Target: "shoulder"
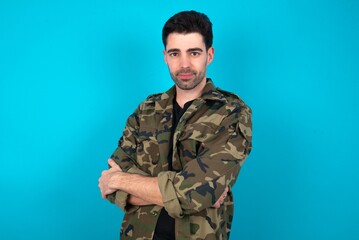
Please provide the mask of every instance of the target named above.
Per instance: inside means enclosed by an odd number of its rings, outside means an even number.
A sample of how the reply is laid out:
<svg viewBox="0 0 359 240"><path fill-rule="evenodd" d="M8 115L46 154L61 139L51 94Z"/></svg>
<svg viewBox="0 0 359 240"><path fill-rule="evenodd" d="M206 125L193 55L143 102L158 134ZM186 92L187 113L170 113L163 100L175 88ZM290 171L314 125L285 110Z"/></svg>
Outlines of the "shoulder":
<svg viewBox="0 0 359 240"><path fill-rule="evenodd" d="M155 102L160 100L163 94L164 93L154 93L156 94L152 94L148 96L147 96L146 100L143 102Z"/></svg>
<svg viewBox="0 0 359 240"><path fill-rule="evenodd" d="M162 97L163 93L154 93L156 94L152 94L146 97L145 100L140 104L143 105L154 103L161 100L161 95Z"/></svg>
<svg viewBox="0 0 359 240"><path fill-rule="evenodd" d="M223 96L226 100L226 107L228 114L228 121L233 124L236 124L238 128L244 137L250 142L251 142L252 136L252 111L250 107L237 95L233 93L219 89L217 89Z"/></svg>
<svg viewBox="0 0 359 240"><path fill-rule="evenodd" d="M155 110L156 102L158 102L162 99L163 95L163 93L154 93L156 94L152 94L146 97L144 101L141 102L138 108L140 109L138 109L140 112L145 111L153 111Z"/></svg>
<svg viewBox="0 0 359 240"><path fill-rule="evenodd" d="M246 112L249 114L251 114L251 109L244 101L240 96L234 93L218 88L216 88L217 91L222 94L223 98L226 99L227 106L234 111L240 111L245 113Z"/></svg>

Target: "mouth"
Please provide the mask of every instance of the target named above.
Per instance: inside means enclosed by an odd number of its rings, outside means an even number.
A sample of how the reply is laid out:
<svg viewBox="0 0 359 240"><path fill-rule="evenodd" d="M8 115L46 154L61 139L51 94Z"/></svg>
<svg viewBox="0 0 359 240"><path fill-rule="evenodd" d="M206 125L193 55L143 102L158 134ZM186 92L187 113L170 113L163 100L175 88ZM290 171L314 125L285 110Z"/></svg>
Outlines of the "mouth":
<svg viewBox="0 0 359 240"><path fill-rule="evenodd" d="M187 80L192 79L194 75L193 73L179 73L177 76L182 79Z"/></svg>
<svg viewBox="0 0 359 240"><path fill-rule="evenodd" d="M178 71L176 75L177 75L177 77L183 80L188 80L193 79L196 74L196 71L189 69L182 69Z"/></svg>

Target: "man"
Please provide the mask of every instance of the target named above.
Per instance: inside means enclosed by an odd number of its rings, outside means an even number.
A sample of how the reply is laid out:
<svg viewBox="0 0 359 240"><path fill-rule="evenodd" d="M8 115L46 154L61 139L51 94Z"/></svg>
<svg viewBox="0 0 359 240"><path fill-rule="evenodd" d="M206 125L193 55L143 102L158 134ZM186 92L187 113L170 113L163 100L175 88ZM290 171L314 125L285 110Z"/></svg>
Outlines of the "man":
<svg viewBox="0 0 359 240"><path fill-rule="evenodd" d="M128 119L127 123L118 147L109 160L110 169L103 171L98 183L102 196L121 207L125 212L121 230L121 239L228 239L230 232L233 215L233 198L231 189L237 178L240 168L251 150L252 133L251 128L251 110L238 96L214 87L212 80L206 77L206 68L214 58L212 24L206 15L193 11L185 11L177 14L170 18L163 27L162 38L165 47L164 58L175 85L165 93L152 95L145 100Z"/></svg>

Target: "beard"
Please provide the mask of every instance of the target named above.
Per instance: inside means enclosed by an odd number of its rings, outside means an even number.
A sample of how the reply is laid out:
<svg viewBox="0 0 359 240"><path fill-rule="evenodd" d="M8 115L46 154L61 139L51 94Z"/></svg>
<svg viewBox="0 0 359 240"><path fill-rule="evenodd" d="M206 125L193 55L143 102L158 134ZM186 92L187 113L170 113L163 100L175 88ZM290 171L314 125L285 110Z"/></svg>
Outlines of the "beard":
<svg viewBox="0 0 359 240"><path fill-rule="evenodd" d="M185 90L191 90L198 86L202 81L205 77L206 72L197 72L197 71L186 68L187 69L182 69L175 72L170 72L171 77L175 83L180 89ZM193 74L193 77L190 79L182 79L178 76L181 74L183 74L184 73L188 73Z"/></svg>

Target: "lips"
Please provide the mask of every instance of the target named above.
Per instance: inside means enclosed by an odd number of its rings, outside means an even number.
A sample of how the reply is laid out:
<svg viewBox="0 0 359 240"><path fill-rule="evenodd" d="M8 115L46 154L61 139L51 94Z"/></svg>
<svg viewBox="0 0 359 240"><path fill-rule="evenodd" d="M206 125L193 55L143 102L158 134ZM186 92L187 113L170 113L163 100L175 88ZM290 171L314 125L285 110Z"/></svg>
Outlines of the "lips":
<svg viewBox="0 0 359 240"><path fill-rule="evenodd" d="M178 74L178 77L182 79L189 79L193 78L194 74L192 73L182 73Z"/></svg>
<svg viewBox="0 0 359 240"><path fill-rule="evenodd" d="M189 80L193 78L196 74L196 71L192 70L188 68L189 69L182 69L180 70L176 73L177 77L183 80Z"/></svg>

